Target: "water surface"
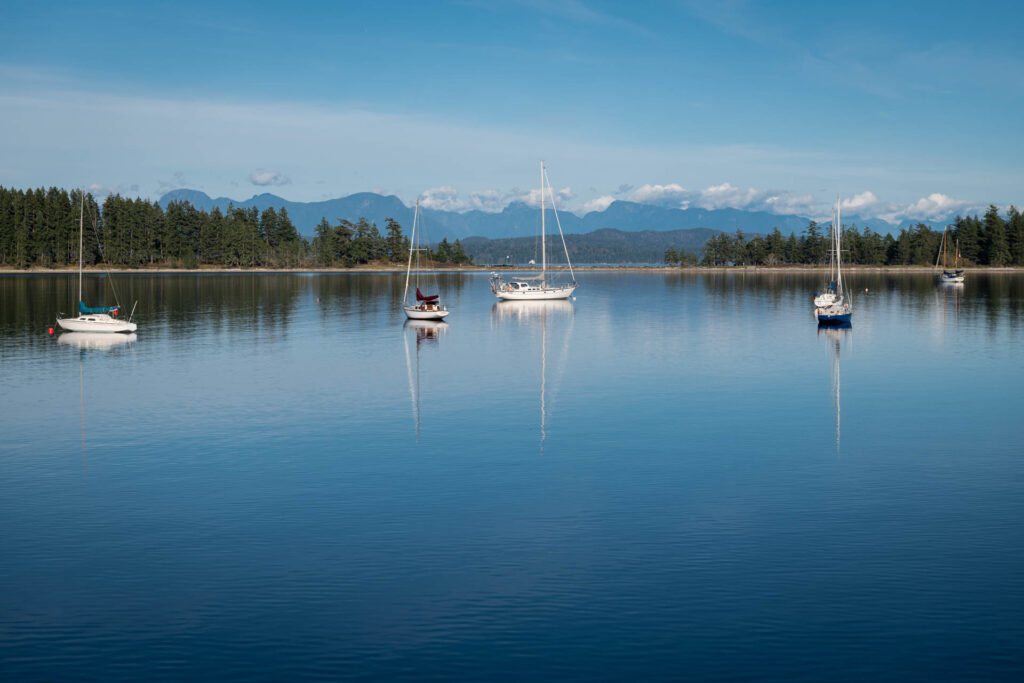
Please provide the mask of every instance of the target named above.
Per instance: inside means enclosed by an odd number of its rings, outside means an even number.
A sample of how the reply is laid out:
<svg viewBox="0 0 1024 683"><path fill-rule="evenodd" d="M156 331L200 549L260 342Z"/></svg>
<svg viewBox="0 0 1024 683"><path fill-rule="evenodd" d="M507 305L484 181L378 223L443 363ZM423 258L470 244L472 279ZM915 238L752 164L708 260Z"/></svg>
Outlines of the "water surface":
<svg viewBox="0 0 1024 683"><path fill-rule="evenodd" d="M686 274L582 272L576 302L496 304L484 273L442 275L435 286L453 312L446 326L404 325L400 307L404 274L146 275L87 278L89 301L138 301L139 334L111 346L46 333L57 311L71 309L78 280L69 276L0 276L0 548L0 674L6 679L360 678L513 679L1019 679L1024 673L1024 452L1019 445L1024 371L1024 276L973 274L964 287L938 287L929 275L856 275L853 328L819 331L811 315L810 293L822 285L815 274Z"/></svg>

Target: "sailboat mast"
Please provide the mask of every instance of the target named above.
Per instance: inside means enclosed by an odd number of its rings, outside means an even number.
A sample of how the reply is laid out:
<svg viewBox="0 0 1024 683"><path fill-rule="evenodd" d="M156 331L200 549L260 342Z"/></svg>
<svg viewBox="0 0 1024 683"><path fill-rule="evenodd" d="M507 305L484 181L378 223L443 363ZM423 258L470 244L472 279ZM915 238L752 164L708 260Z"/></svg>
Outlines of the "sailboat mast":
<svg viewBox="0 0 1024 683"><path fill-rule="evenodd" d="M405 285L403 296L403 305L408 301L408 292L413 252L415 245L416 233L418 216L420 199L417 197L414 213L414 220L410 242L409 255Z"/></svg>
<svg viewBox="0 0 1024 683"><path fill-rule="evenodd" d="M545 192L544 169L544 162L540 161L540 178L541 182L540 187L541 194L540 195L542 227L541 239L542 261L541 286L546 286L546 247L545 224Z"/></svg>
<svg viewBox="0 0 1024 683"><path fill-rule="evenodd" d="M80 190L80 229L79 252L79 269L78 298L79 302L83 302L82 295L82 284L83 250L84 210L84 190Z"/></svg>
<svg viewBox="0 0 1024 683"><path fill-rule="evenodd" d="M944 229L942 240L940 246L940 252L937 254L935 266L936 268L938 267L940 258L943 260L943 268L947 267L945 261L946 239L946 229Z"/></svg>
<svg viewBox="0 0 1024 683"><path fill-rule="evenodd" d="M834 284L836 281L835 246L835 235L834 230L836 222L836 211L834 206L830 230L830 238L831 244L829 256L829 281Z"/></svg>
<svg viewBox="0 0 1024 683"><path fill-rule="evenodd" d="M836 208L835 212L836 218L834 226L835 238L837 286L837 294L840 298L842 295L841 262L841 229L840 202L837 196Z"/></svg>

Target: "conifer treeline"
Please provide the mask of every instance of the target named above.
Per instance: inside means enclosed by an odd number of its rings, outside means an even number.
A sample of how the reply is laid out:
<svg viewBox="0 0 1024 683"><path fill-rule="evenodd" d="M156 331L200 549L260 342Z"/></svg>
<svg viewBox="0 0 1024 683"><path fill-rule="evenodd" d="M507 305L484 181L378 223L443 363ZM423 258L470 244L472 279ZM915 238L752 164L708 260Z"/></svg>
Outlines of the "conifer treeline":
<svg viewBox="0 0 1024 683"><path fill-rule="evenodd" d="M799 237L791 233L787 238L777 228L766 236L745 237L742 232L715 235L706 242L700 264L708 266L736 265L822 264L828 262L830 246L829 228L812 221ZM1004 219L996 206L990 206L982 219L975 216L957 217L950 227L947 237L948 265L952 268L956 243L959 243L961 265L1024 266L1024 214L1011 205ZM842 231L843 263L868 265L934 265L941 246L942 233L920 223L915 226L901 230L898 237L876 233L868 228L844 227ZM669 249L665 255L665 263L691 265L695 259L694 255Z"/></svg>
<svg viewBox="0 0 1024 683"><path fill-rule="evenodd" d="M311 244L297 232L285 209L230 208L226 213L215 207L209 213L184 202L171 202L164 210L155 202L109 195L100 207L89 193L84 194L84 264L123 267L157 266L194 268L203 265L235 267L283 267L352 265L377 261L404 262L409 243L398 223L388 218L384 237L375 225L361 219L355 224L343 219L333 226L323 219ZM51 187L25 191L0 187L0 265L18 267L75 265L78 260L80 193ZM471 263L457 239L453 246L444 239L427 257L445 263Z"/></svg>

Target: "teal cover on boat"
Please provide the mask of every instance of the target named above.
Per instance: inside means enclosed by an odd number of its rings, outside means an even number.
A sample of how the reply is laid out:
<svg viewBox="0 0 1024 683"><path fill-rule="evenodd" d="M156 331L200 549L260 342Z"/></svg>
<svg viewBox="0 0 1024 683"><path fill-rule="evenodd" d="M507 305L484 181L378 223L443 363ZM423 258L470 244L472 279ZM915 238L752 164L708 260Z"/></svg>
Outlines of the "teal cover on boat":
<svg viewBox="0 0 1024 683"><path fill-rule="evenodd" d="M81 300L79 303L79 308L80 314L88 314L107 313L119 308L119 306L89 308Z"/></svg>

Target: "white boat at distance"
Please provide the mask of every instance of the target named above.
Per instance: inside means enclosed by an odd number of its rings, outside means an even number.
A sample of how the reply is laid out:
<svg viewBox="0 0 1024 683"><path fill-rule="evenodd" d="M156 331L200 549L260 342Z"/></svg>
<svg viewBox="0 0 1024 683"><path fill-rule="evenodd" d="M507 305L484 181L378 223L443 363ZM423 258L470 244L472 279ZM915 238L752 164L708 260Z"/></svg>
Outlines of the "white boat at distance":
<svg viewBox="0 0 1024 683"><path fill-rule="evenodd" d="M490 280L492 293L499 299L513 301L536 300L556 300L569 298L578 286L574 274L554 201L554 194L550 187L543 161L540 163L541 181L540 195L541 215L541 274L534 276L520 276L507 281L497 273L492 273ZM545 218L545 196L546 192L550 195L552 206L565 254L571 280L569 283L552 285L547 282L546 233Z"/></svg>
<svg viewBox="0 0 1024 683"><path fill-rule="evenodd" d="M86 307L82 298L83 258L84 193L80 189L80 224L78 288L78 298L79 316L74 318L63 318L58 316L56 322L62 329L72 332L95 333L112 333L135 332L138 326L131 321L131 314L128 320L122 320L115 317L121 306L93 308ZM112 311L115 316L108 315Z"/></svg>
<svg viewBox="0 0 1024 683"><path fill-rule="evenodd" d="M848 295L844 295L844 289L841 271L841 236L840 203L838 197L834 209L831 230L831 243L829 277L823 292L816 292L813 301L815 307L814 314L819 324L830 325L845 325L850 324L852 313L852 306Z"/></svg>
<svg viewBox="0 0 1024 683"><path fill-rule="evenodd" d="M444 319L450 312L439 300L439 295L423 295L419 288L419 276L420 270L419 263L420 255L425 249L419 247L417 242L419 235L418 226L420 201L417 197L414 215L414 220L410 242L409 258L403 295L403 309L408 319L413 320L428 320L439 321ZM409 292L410 278L413 267L413 260L414 252L416 259L416 271L415 294L416 298L414 303L408 300Z"/></svg>
<svg viewBox="0 0 1024 683"><path fill-rule="evenodd" d="M939 254L937 255L936 266L937 269L940 257L942 261L942 271L937 274L938 281L943 284L960 284L965 282L964 269L959 267L959 259L960 255L958 241L956 241L955 250L954 268L952 271L947 269L946 261L947 257L947 240L948 226L944 229Z"/></svg>
<svg viewBox="0 0 1024 683"><path fill-rule="evenodd" d="M97 313L95 314L82 314L74 318L58 318L57 322L61 328L73 333L110 333L135 332L137 325L133 322L117 319L107 314Z"/></svg>

